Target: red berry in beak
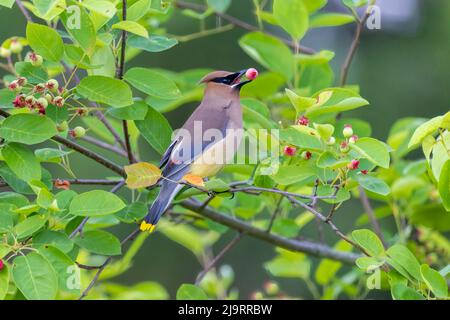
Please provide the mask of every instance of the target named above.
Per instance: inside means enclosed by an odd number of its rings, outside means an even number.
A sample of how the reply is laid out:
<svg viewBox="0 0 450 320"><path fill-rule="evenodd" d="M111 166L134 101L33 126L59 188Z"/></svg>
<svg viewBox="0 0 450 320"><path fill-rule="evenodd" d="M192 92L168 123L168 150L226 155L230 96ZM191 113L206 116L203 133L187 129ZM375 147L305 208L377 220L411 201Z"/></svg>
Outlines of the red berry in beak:
<svg viewBox="0 0 450 320"><path fill-rule="evenodd" d="M249 80L253 80L257 78L259 74L259 72L254 68L249 68L246 72L246 76Z"/></svg>
<svg viewBox="0 0 450 320"><path fill-rule="evenodd" d="M295 147L289 146L285 146L283 151L286 156L290 156L290 157L295 155L296 151L297 151Z"/></svg>

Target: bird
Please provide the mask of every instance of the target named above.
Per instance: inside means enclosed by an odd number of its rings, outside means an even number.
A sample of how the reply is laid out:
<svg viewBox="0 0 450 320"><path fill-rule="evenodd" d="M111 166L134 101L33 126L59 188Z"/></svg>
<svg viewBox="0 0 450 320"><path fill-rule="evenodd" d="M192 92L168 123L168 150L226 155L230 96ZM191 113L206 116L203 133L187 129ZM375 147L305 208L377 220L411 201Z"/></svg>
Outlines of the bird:
<svg viewBox="0 0 450 320"><path fill-rule="evenodd" d="M253 81L258 75L258 71L254 68L249 68L237 72L217 71L212 72L203 77L199 83L206 85L202 101L180 129L176 131L170 144L161 159L159 166L162 171L162 177L159 182L160 188L158 195L150 207L140 226L141 231L153 232L159 220L168 208L175 197L186 184L182 181L196 181L191 184L201 184L204 178L208 178L218 173L226 163L233 159L234 155L237 150L242 139L243 121L242 109L240 101L240 91L243 86Z"/></svg>

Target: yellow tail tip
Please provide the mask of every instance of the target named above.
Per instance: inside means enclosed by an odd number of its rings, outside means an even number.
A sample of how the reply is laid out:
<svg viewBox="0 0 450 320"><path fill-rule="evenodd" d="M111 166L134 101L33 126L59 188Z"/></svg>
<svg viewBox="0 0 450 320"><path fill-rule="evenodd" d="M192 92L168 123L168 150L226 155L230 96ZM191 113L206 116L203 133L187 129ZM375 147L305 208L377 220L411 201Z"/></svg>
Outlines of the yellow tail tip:
<svg viewBox="0 0 450 320"><path fill-rule="evenodd" d="M152 224L145 222L147 221L142 221L140 225L140 230L144 232L147 231L150 233L152 233L156 227L157 226Z"/></svg>

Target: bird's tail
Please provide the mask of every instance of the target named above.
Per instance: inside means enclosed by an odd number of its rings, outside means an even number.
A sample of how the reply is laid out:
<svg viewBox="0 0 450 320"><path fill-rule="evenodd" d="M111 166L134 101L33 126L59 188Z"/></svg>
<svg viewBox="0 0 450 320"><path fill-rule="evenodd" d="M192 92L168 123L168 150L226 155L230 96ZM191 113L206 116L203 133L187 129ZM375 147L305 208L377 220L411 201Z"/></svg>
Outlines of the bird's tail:
<svg viewBox="0 0 450 320"><path fill-rule="evenodd" d="M172 201L183 186L175 182L164 180L161 185L159 193L157 197L151 206L148 213L142 222L140 227L141 231L147 231L152 232L154 229L160 218L167 209Z"/></svg>

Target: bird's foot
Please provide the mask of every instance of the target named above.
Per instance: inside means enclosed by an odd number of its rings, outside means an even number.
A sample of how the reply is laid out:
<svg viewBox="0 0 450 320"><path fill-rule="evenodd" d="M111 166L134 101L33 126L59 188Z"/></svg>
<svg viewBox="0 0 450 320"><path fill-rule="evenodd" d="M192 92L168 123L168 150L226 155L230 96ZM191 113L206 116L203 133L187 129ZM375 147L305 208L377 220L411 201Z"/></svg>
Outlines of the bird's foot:
<svg viewBox="0 0 450 320"><path fill-rule="evenodd" d="M144 220L144 221L141 222L140 226L140 230L144 232L147 231L150 233L151 233L155 230L156 226L157 225L151 224L149 223Z"/></svg>

